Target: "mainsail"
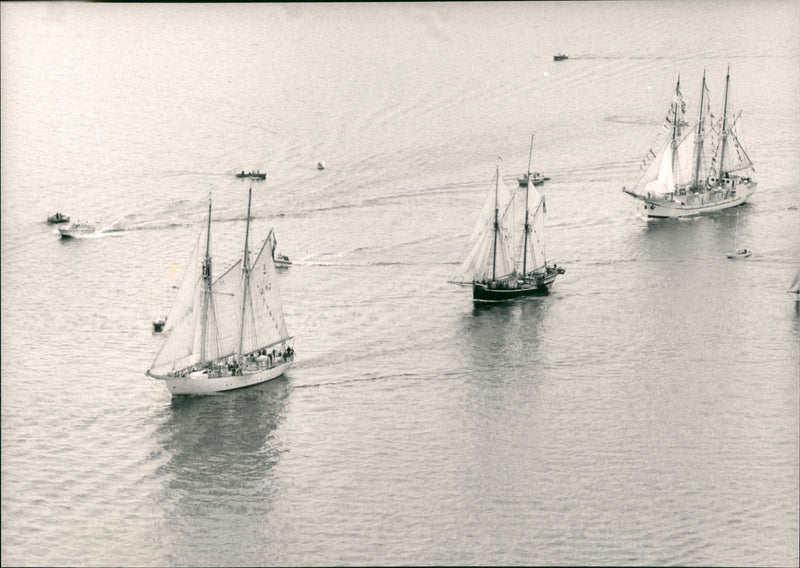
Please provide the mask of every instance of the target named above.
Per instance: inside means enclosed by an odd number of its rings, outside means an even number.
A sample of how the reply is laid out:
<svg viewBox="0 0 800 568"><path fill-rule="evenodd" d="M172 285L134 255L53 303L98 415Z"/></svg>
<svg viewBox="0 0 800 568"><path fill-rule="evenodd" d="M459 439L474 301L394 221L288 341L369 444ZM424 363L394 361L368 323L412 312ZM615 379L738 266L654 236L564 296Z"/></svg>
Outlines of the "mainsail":
<svg viewBox="0 0 800 568"><path fill-rule="evenodd" d="M249 272L249 277L246 282L247 288L245 307L243 314L244 320L241 345L242 353L247 353L276 344L289 338L284 318L280 293L278 286L272 285L276 278L276 272L272 257L272 252L274 237L274 232L270 231L259 252Z"/></svg>
<svg viewBox="0 0 800 568"><path fill-rule="evenodd" d="M481 212L470 234L469 251L465 259L451 275L447 282L463 285L471 284L474 280L499 279L514 273L513 236L511 229L513 213L511 194L502 179L498 165L491 189L488 193Z"/></svg>
<svg viewBox="0 0 800 568"><path fill-rule="evenodd" d="M544 218L545 210L543 196L529 180L527 187L518 191L515 198L522 202L522 211L527 211L524 202L527 193L528 229L527 241L525 237L525 221L516 225L522 227L519 238L517 238L514 250L518 251L516 258L516 268L519 275L544 268L546 264L544 233Z"/></svg>

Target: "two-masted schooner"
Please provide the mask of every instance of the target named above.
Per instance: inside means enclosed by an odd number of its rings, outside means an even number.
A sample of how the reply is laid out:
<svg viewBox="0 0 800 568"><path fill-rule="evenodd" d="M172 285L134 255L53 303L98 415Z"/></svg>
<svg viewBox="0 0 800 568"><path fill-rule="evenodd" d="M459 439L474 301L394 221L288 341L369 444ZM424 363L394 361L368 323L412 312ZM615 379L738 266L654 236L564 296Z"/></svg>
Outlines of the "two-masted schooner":
<svg viewBox="0 0 800 568"><path fill-rule="evenodd" d="M650 151L644 161L647 166L643 175L632 189L622 187L624 192L643 202L642 208L646 216L660 218L689 216L718 211L743 204L755 191L757 183L752 179L753 165L735 130L742 112L730 117L729 100L730 70L727 71L722 117L714 123L704 71L700 99L699 119L691 128L685 120L685 102L680 90L680 77L668 112L663 123L669 134L657 152Z"/></svg>
<svg viewBox="0 0 800 568"><path fill-rule="evenodd" d="M212 274L211 237L211 201L209 197L207 225L199 236L174 304L166 320L165 339L146 375L164 381L171 395L202 395L241 388L260 383L282 375L294 362L294 352L285 323L272 253L274 234L271 230L251 265L249 248L250 210L252 192L250 188L249 195L243 257L216 279Z"/></svg>
<svg viewBox="0 0 800 568"><path fill-rule="evenodd" d="M459 285L472 287L474 301L494 302L508 300L522 296L547 294L558 274L563 274L565 269L548 265L545 252L544 218L546 210L544 198L529 179L524 189L520 188L512 194L503 182L498 163L492 187L488 193L481 213L471 233L470 239L471 247L466 258L447 281Z"/></svg>

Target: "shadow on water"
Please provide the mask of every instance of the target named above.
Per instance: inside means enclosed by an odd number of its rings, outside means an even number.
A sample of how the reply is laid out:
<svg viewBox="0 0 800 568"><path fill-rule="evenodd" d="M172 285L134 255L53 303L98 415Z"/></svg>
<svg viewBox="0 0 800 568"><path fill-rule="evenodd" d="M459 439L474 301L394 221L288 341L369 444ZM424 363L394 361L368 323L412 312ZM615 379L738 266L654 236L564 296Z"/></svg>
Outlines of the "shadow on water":
<svg viewBox="0 0 800 568"><path fill-rule="evenodd" d="M716 256L729 252L737 246L748 232L748 215L750 207L748 203L734 208L718 212L690 217L657 219L648 219L644 229L645 243L650 253L658 253L662 255L689 259L697 257Z"/></svg>
<svg viewBox="0 0 800 568"><path fill-rule="evenodd" d="M538 357L538 339L543 326L548 307L552 301L552 296L536 296L500 303L474 303L472 312L462 318L462 327L458 335L461 352L471 360L471 369L502 368L507 361L530 361Z"/></svg>
<svg viewBox="0 0 800 568"><path fill-rule="evenodd" d="M173 563L190 565L221 562L215 542L258 542L263 539L263 522L272 508L276 491L273 470L286 450L275 433L284 419L291 387L285 376L265 383L215 396L199 397L175 397L164 411L167 417L158 431L158 438L169 460L159 468L158 476L165 479L164 498L166 502L166 538L170 543Z"/></svg>

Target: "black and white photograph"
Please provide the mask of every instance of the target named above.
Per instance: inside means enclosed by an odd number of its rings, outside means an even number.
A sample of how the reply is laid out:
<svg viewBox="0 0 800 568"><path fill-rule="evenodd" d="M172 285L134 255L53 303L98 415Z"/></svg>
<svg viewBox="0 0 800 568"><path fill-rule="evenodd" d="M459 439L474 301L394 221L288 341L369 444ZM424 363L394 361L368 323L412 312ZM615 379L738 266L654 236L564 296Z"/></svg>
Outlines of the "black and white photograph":
<svg viewBox="0 0 800 568"><path fill-rule="evenodd" d="M800 0L138 3L0 1L1 566L799 566L800 550Z"/></svg>

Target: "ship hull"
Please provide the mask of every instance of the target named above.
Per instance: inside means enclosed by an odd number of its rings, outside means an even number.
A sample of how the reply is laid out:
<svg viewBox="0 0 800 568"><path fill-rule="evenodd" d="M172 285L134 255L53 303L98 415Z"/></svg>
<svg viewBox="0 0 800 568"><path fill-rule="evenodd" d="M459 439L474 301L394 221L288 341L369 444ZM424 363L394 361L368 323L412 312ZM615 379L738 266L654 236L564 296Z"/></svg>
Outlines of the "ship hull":
<svg viewBox="0 0 800 568"><path fill-rule="evenodd" d="M259 369L252 372L246 371L242 374L216 377L198 376L168 377L164 378L167 390L174 396L183 395L208 395L248 387L265 382L283 375L293 364L293 359L267 369Z"/></svg>
<svg viewBox="0 0 800 568"><path fill-rule="evenodd" d="M674 200L651 199L639 196L643 203L643 210L646 216L652 218L672 218L693 216L716 212L744 204L751 196L756 188L757 183L753 183L740 185L735 194L731 195L721 194L717 196L709 195L699 195L679 196Z"/></svg>
<svg viewBox="0 0 800 568"><path fill-rule="evenodd" d="M480 302L502 302L525 296L535 296L548 295L550 287L556 279L557 273L549 274L539 282L535 283L525 283L513 288L494 288L486 284L478 282L473 282L473 301Z"/></svg>

